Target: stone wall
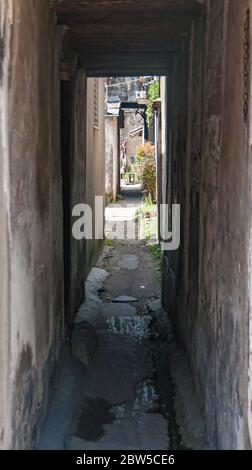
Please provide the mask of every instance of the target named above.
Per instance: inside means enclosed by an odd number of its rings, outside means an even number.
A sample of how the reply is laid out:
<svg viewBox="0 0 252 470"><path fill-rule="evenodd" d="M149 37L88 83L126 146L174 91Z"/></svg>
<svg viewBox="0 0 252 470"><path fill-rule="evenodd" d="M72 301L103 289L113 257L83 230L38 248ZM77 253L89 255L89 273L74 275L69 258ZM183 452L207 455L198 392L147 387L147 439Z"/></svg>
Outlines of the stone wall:
<svg viewBox="0 0 252 470"><path fill-rule="evenodd" d="M165 268L163 295L166 308L172 311L172 318L182 345L190 358L198 400L206 419L206 427L210 446L222 449L242 449L251 447L248 429L248 416L251 412L251 405L248 401L248 332L250 291L248 283L249 237L249 224L251 208L250 190L251 170L248 148L248 123L244 118L244 58L245 24L249 2L245 0L239 1L220 1L208 0L206 4L206 16L192 23L188 88L188 108L186 158L182 168L182 181L178 182L172 171L173 203L177 188L180 202L183 206L182 231L182 243L178 254L166 254L164 264ZM168 164L173 165L171 155Z"/></svg>

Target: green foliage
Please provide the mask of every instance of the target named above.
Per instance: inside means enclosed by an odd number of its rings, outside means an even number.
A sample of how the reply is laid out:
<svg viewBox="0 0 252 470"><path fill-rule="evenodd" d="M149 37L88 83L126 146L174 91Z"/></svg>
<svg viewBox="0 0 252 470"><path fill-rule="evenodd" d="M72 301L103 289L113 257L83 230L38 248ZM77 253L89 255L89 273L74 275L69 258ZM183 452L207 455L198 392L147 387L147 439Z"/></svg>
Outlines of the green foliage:
<svg viewBox="0 0 252 470"><path fill-rule="evenodd" d="M113 204L114 198L113 193L106 193L105 196L105 206L107 206L111 204L112 202Z"/></svg>
<svg viewBox="0 0 252 470"><path fill-rule="evenodd" d="M161 251L160 246L159 244L152 244L150 245L149 246L149 250L151 253L157 260L161 261L162 259L162 255Z"/></svg>
<svg viewBox="0 0 252 470"><path fill-rule="evenodd" d="M153 104L154 101L159 98L160 94L160 86L159 81L156 81L150 85L148 89L148 104L146 113L148 121L150 122L154 117L154 113L152 108Z"/></svg>
<svg viewBox="0 0 252 470"><path fill-rule="evenodd" d="M155 205L154 207L153 202L150 196L150 195L145 196L147 197L143 197L143 204L146 211L152 209L150 210L155 210Z"/></svg>
<svg viewBox="0 0 252 470"><path fill-rule="evenodd" d="M159 244L150 244L149 247L148 246L150 252L153 256L159 263L158 265L158 269L156 270L161 271L162 269L162 254L161 249Z"/></svg>
<svg viewBox="0 0 252 470"><path fill-rule="evenodd" d="M138 219L141 236L144 240L149 241L157 240L158 228L157 209L157 205L152 202L150 198L143 198L143 202L141 206L137 209L135 217Z"/></svg>
<svg viewBox="0 0 252 470"><path fill-rule="evenodd" d="M138 147L136 155L136 160L135 167L136 173L138 177L142 184L142 190L145 198L150 198L153 203L156 198L156 170L155 151L155 147L148 142L143 145Z"/></svg>
<svg viewBox="0 0 252 470"><path fill-rule="evenodd" d="M146 197L143 197L142 201L142 205L137 209L136 214L140 216L145 216L149 214L150 213L156 213L157 211L157 207L155 203L154 204L150 197L151 196Z"/></svg>
<svg viewBox="0 0 252 470"><path fill-rule="evenodd" d="M129 179L129 172L127 172L123 174L122 179L128 181Z"/></svg>
<svg viewBox="0 0 252 470"><path fill-rule="evenodd" d="M128 167L128 169L121 178L127 181L129 181L129 175L132 174L136 175L136 173L135 164L130 164Z"/></svg>
<svg viewBox="0 0 252 470"><path fill-rule="evenodd" d="M129 170L129 174L136 174L135 165L133 162L132 164L130 164Z"/></svg>

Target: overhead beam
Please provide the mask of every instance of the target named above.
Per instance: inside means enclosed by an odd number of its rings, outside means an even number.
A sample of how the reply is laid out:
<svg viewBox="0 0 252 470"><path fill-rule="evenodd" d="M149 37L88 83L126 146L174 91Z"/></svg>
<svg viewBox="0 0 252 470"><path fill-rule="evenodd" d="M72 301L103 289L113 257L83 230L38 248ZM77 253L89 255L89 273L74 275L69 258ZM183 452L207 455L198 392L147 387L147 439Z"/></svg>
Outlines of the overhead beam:
<svg viewBox="0 0 252 470"><path fill-rule="evenodd" d="M103 68L99 67L98 69L89 67L86 69L87 77L111 77L109 76L118 77L133 77L142 75L143 76L164 76L168 75L168 66L164 67L165 68L159 67L147 67L140 66L130 67L114 66L110 66L108 63L108 66Z"/></svg>
<svg viewBox="0 0 252 470"><path fill-rule="evenodd" d="M84 24L86 23L80 24L68 23L66 27L68 35L78 38L79 37L83 39L97 39L104 37L119 38L123 36L129 39L132 35L140 38L143 34L147 39L154 36L155 37L176 37L176 36L188 34L190 23L186 21L180 22L172 22L164 21L147 23L128 22L126 21L122 24L118 23L114 24L110 22L104 23L100 26L94 23Z"/></svg>
<svg viewBox="0 0 252 470"><path fill-rule="evenodd" d="M93 11L121 11L123 12L130 11L134 13L134 10L139 9L143 11L162 10L160 11L171 10L175 10L180 12L197 11L203 8L204 4L204 0L137 0L137 2L134 0L50 0L50 6L59 12L70 11L80 11L84 12Z"/></svg>
<svg viewBox="0 0 252 470"><path fill-rule="evenodd" d="M177 23L178 27L188 24L196 15L196 13L191 11L183 14L179 13L176 11L165 10L161 12L155 9L151 11L139 10L135 8L133 13L131 12L109 11L105 12L99 10L94 14L91 10L84 13L77 11L67 11L63 13L57 12L59 24L74 25L93 25L100 28L106 24L118 25L131 24L139 24L139 19L141 19L141 25L154 23Z"/></svg>
<svg viewBox="0 0 252 470"><path fill-rule="evenodd" d="M167 58L170 53L177 53L182 43L186 42L189 35L190 26L192 17L203 11L203 0L60 0L54 0L50 3L56 12L59 24L64 24L64 50L70 47L74 55L78 55L80 64L87 67L89 73L95 75L108 74L127 75L146 72L150 74L163 74L167 69Z"/></svg>
<svg viewBox="0 0 252 470"><path fill-rule="evenodd" d="M168 71L171 58L174 55L175 51L168 52L156 54L149 53L119 54L81 54L79 57L78 66L86 69L88 76L127 76L150 75L166 75Z"/></svg>
<svg viewBox="0 0 252 470"><path fill-rule="evenodd" d="M137 42L133 40L129 42L127 41L123 41L115 43L112 39L104 40L103 43L99 42L89 42L87 43L80 41L73 40L72 38L68 38L69 44L71 44L72 49L81 56L90 56L91 61L93 56L99 55L101 58L106 57L117 56L121 59L128 56L132 57L138 55L141 61L141 56L145 57L151 55L155 61L155 55L163 57L168 53L175 52L179 49L181 44L187 37L181 37L179 38L170 38L161 42L162 41L145 40L144 38L140 41Z"/></svg>
<svg viewBox="0 0 252 470"><path fill-rule="evenodd" d="M126 60L130 60L136 55L135 52L137 52L139 62L145 62L141 55L145 54L146 48L140 46L135 49L130 46L126 52L125 49L118 48L114 49L114 51L112 47L107 47L101 50L99 47L90 47L90 52L87 47L82 47L82 45L77 46L73 45L74 53L85 60L93 63L95 58L98 56L103 63L103 57L106 60L111 60L111 57L116 55L119 56L118 61ZM149 48L148 52L153 58L154 64L156 61L154 55L157 54L164 54L177 53L180 49L179 45L182 43L169 44L167 47L161 46L156 50L156 48ZM159 61L158 57L157 59L158 63Z"/></svg>

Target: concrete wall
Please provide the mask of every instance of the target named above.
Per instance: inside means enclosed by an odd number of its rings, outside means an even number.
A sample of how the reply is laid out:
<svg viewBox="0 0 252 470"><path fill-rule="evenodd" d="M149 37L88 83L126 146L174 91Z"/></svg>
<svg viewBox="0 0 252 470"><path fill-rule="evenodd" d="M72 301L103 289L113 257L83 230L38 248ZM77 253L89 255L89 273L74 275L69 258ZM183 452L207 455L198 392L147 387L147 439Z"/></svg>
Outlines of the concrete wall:
<svg viewBox="0 0 252 470"><path fill-rule="evenodd" d="M10 282L10 257L9 234L9 221L10 215L8 186L9 184L9 162L7 132L7 124L8 106L6 98L6 92L8 84L8 62L10 31L6 19L9 12L6 3L1 2L0 7L0 94L0 152L1 156L0 161L0 200L1 198L0 211L1 228L0 233L0 449L4 449L10 447L11 435L11 431L10 427L11 419L11 412L10 403L8 399L10 387L10 347L9 336L10 320L9 316L10 300L9 284Z"/></svg>
<svg viewBox="0 0 252 470"><path fill-rule="evenodd" d="M48 399L49 383L55 364L58 359L63 336L63 271L61 179L58 118L59 114L59 49L55 25L49 14L46 2L27 0L5 2L4 41L4 74L1 85L1 143L3 150L1 161L1 192L3 204L1 221L4 230L1 234L1 276L1 290L1 332L5 333L0 345L3 349L1 375L1 410L4 415L1 421L1 447L28 448L36 439L36 432L43 417Z"/></svg>
<svg viewBox="0 0 252 470"><path fill-rule="evenodd" d="M248 403L248 358L248 331L251 290L248 281L250 244L251 196L251 158L248 152L248 123L244 118L244 48L245 34L244 27L249 4L248 0L234 1L218 1L210 0L206 2L207 13L205 18L194 22L191 33L190 59L188 66L188 107L186 157L182 166L181 181L177 180L174 170L170 167L172 193L177 192L179 200L183 207L182 222L182 242L178 254L166 254L164 264L164 302L168 310L172 312L172 318L182 345L190 358L198 400L206 419L206 427L210 445L222 449L242 449L251 447L251 435L248 431L248 417L251 413L251 395ZM180 98L179 118L181 122L181 105L184 99ZM174 100L176 96L170 85L169 90ZM177 131L172 125L173 140ZM170 148L169 164L173 166ZM177 166L180 158L183 153L179 152Z"/></svg>
<svg viewBox="0 0 252 470"><path fill-rule="evenodd" d="M62 119L63 129L62 143L64 147L63 161L64 173L64 203L65 211L69 213L64 220L65 228L65 234L64 247L67 252L65 261L67 268L65 272L65 290L69 289L69 294L65 292L65 302L67 306L65 325L69 328L79 306L84 301L85 285L85 280L92 266L95 262L102 246L102 240L76 240L72 235L72 225L75 219L72 215L72 210L76 205L86 203L92 208L94 223L95 211L95 196L104 196L105 190L104 172L105 164L104 148L105 144L104 117L104 80L99 78L99 101L98 105L99 121L99 127L94 127L94 78L87 79L85 69L76 68L77 59L73 56L68 67L72 70L72 76L68 86L64 88L62 99L64 108ZM95 227L93 222L93 237ZM69 137L65 137L68 131Z"/></svg>
<svg viewBox="0 0 252 470"><path fill-rule="evenodd" d="M66 321L64 314L64 302L63 197L60 127L62 123L60 109L60 62L63 55L61 30L57 29L54 16L49 10L48 3L40 0L9 0L0 4L1 52L0 61L0 148L1 152L0 167L1 226L0 241L0 406L0 448L28 449L35 445L46 413L51 391L57 377L56 372L64 342ZM94 130L92 116L93 110L93 81L87 83L85 71L76 69L76 60L72 60L75 65L69 88L70 105L69 132L69 150L63 154L69 159L69 201L69 216L72 206L86 201L93 205L95 195L104 195L104 109L103 80L99 80L99 112L100 128ZM84 281L101 245L101 241L87 244L69 238L70 261L69 268L71 299L70 312L66 312L70 321L84 297ZM86 130L86 109L90 117ZM84 147L87 141L87 153Z"/></svg>
<svg viewBox="0 0 252 470"><path fill-rule="evenodd" d="M119 179L120 147L119 131L118 122L118 117L112 116L106 116L105 121L105 194L114 196L112 197L115 202L119 189Z"/></svg>
<svg viewBox="0 0 252 470"><path fill-rule="evenodd" d="M249 204L249 212L248 217L249 221L248 248L248 281L249 303L249 323L248 328L249 338L249 342L248 346L249 350L249 364L248 377L249 381L248 396L248 404L247 408L248 420L249 435L250 443L252 442L252 379L252 294L251 290L252 282L252 212ZM248 149L249 163L248 168L249 182L248 195L252 195L252 177L251 179L252 171L252 105L251 107L252 99L252 88L250 85L249 96L249 121L248 144ZM250 44L251 46L252 36L252 28L251 15L250 17ZM252 51L250 46L249 63L252 64ZM252 1L250 0L249 4L250 6L250 13L251 11Z"/></svg>
<svg viewBox="0 0 252 470"><path fill-rule="evenodd" d="M99 124L98 128L94 126L94 78L89 78L87 82L87 151L86 174L86 201L93 209L93 234L95 230L94 220L95 196L105 196L105 180L104 176L105 168L105 134L104 111L104 79L98 78L99 98L98 113ZM86 268L88 273L93 263L94 264L103 245L103 240L94 240L86 240Z"/></svg>
<svg viewBox="0 0 252 470"><path fill-rule="evenodd" d="M85 202L86 196L87 172L86 168L88 159L93 157L86 153L86 145L87 135L86 130L87 96L87 80L85 70L76 70L71 84L72 90L71 130L70 145L70 196L70 212L75 205ZM70 307L68 324L70 325L80 304L83 302L85 289L85 280L87 275L86 258L86 243L85 239L79 240L75 240L70 232L70 264L71 268L70 289ZM69 230L71 231L71 222Z"/></svg>

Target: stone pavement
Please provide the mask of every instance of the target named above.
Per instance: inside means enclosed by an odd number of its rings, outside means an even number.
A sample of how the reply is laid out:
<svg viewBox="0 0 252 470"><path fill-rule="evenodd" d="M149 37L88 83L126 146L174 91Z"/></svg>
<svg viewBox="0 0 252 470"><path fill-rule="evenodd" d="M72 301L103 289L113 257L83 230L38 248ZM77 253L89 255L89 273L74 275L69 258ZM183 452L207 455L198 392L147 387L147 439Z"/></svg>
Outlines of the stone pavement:
<svg viewBox="0 0 252 470"><path fill-rule="evenodd" d="M177 449L183 447L175 418L174 393L167 360L168 350L168 334L166 330L166 315L160 304L160 278L159 263L150 252L145 241L124 241L114 240L110 245L105 247L96 267L91 272L86 282L86 297L77 314L74 325L71 343L71 351L67 353L60 383L57 389L39 445L39 449L110 450L162 450ZM161 324L161 329L156 325Z"/></svg>

